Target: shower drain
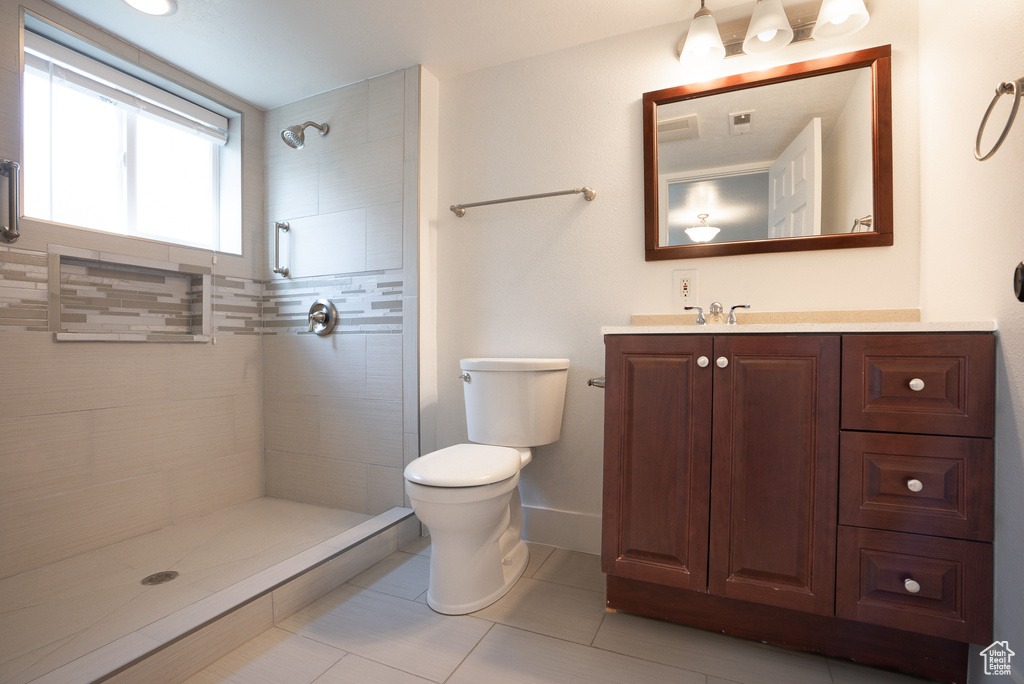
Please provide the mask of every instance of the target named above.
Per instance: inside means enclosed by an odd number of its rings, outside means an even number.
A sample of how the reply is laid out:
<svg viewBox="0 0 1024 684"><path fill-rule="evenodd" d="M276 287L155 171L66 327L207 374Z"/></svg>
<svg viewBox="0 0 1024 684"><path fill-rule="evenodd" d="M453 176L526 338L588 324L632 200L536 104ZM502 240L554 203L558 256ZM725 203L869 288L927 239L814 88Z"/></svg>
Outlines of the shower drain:
<svg viewBox="0 0 1024 684"><path fill-rule="evenodd" d="M141 580L141 584L149 586L150 585L156 585L168 582L178 577L179 573L175 571L163 571L148 576Z"/></svg>

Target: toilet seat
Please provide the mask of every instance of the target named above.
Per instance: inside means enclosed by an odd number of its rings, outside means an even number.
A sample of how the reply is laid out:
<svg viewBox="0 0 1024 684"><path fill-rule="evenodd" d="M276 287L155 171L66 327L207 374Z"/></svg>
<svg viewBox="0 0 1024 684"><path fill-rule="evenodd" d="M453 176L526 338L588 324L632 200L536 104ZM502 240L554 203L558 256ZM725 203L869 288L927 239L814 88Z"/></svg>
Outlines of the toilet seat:
<svg viewBox="0 0 1024 684"><path fill-rule="evenodd" d="M515 448L480 444L459 444L432 452L414 460L406 468L403 475L407 481L421 485L436 487L474 487L500 482L516 475L524 464L521 450Z"/></svg>

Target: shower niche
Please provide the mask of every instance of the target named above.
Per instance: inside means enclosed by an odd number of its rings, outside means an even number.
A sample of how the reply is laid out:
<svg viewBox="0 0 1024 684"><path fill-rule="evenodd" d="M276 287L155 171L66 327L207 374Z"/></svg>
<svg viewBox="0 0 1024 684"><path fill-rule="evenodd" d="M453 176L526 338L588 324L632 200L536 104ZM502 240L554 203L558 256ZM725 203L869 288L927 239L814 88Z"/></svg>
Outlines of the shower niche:
<svg viewBox="0 0 1024 684"><path fill-rule="evenodd" d="M133 342L206 342L210 340L212 270L205 267L141 259L128 256L97 253L53 247L48 257L48 327L57 342L92 341Z"/></svg>

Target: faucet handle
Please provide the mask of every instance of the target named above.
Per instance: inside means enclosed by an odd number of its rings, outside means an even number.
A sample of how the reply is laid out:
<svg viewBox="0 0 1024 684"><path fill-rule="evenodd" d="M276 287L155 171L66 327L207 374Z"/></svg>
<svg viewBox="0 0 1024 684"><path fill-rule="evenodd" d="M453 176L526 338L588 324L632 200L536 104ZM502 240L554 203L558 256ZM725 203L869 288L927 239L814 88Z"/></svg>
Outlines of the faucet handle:
<svg viewBox="0 0 1024 684"><path fill-rule="evenodd" d="M735 305L730 308L730 310L727 322L728 325L733 325L737 324L737 320L735 314L735 310L738 308L750 308L750 304L745 304L741 305Z"/></svg>
<svg viewBox="0 0 1024 684"><path fill-rule="evenodd" d="M698 310L698 313L696 321L697 325L706 325L706 320L703 314L703 309L699 306L685 306L683 310L691 310L695 309Z"/></svg>

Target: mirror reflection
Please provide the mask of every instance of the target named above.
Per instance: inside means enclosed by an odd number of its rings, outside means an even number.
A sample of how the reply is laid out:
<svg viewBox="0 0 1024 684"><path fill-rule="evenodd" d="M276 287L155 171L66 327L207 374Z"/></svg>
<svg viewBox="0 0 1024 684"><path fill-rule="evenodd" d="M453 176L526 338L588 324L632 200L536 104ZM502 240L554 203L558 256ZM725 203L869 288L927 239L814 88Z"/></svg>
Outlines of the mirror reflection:
<svg viewBox="0 0 1024 684"><path fill-rule="evenodd" d="M759 74L743 74L701 86L688 86L645 94L645 158L647 259L892 244L891 207L891 138L888 47L782 67Z"/></svg>
<svg viewBox="0 0 1024 684"><path fill-rule="evenodd" d="M871 157L871 71L867 68L658 106L658 166L660 218L660 244L672 246L712 241L725 242L866 231L872 214ZM700 225L699 214L708 214L707 222L720 230L709 236L693 228Z"/></svg>

